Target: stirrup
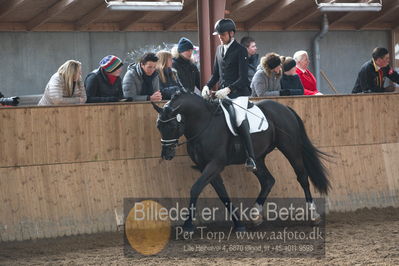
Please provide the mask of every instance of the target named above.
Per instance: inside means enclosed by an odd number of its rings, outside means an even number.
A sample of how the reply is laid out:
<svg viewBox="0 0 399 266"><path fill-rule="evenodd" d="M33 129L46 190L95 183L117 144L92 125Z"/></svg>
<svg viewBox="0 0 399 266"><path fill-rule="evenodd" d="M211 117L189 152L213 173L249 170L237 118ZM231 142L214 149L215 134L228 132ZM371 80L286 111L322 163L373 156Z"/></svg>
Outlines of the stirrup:
<svg viewBox="0 0 399 266"><path fill-rule="evenodd" d="M257 171L257 169L255 161L250 157L248 157L246 161L245 166L247 169L248 170L253 171L253 172Z"/></svg>

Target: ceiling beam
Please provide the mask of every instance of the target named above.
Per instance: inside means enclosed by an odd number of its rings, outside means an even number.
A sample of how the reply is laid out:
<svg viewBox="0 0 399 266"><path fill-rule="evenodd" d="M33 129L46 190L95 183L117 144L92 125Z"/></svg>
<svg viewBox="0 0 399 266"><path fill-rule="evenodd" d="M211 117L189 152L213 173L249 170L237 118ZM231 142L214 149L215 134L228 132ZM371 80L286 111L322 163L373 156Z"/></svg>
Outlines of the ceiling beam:
<svg viewBox="0 0 399 266"><path fill-rule="evenodd" d="M284 30L290 29L294 27L307 19L312 16L318 13L320 13L316 5L311 6L313 7L308 8L305 12L301 12L292 18L289 19L289 22L285 23Z"/></svg>
<svg viewBox="0 0 399 266"><path fill-rule="evenodd" d="M133 25L146 16L146 15L150 13L147 11L144 11L140 12L133 12L135 13L131 15L130 14L128 18L123 21L119 23L119 27L121 31L125 31L127 29L131 26Z"/></svg>
<svg viewBox="0 0 399 266"><path fill-rule="evenodd" d="M195 13L197 8L196 1L193 1L190 5L186 6L184 6L182 11L177 15L173 15L165 20L163 23L164 25L164 30L169 30L176 25L182 21L186 18L194 14Z"/></svg>
<svg viewBox="0 0 399 266"><path fill-rule="evenodd" d="M232 13L239 10L247 7L256 2L256 0L240 0L235 3L231 5L231 7L229 11L231 12L229 13Z"/></svg>
<svg viewBox="0 0 399 266"><path fill-rule="evenodd" d="M32 30L43 24L55 16L74 4L75 4L80 0L61 0L49 8L47 8L39 14L27 22L27 28L28 30Z"/></svg>
<svg viewBox="0 0 399 266"><path fill-rule="evenodd" d="M350 12L344 12L333 16L328 16L329 26L335 25L337 22L342 21L345 17L349 17Z"/></svg>
<svg viewBox="0 0 399 266"><path fill-rule="evenodd" d="M52 32L56 31L63 32L72 32L76 31L75 24L73 23L46 23L38 28L37 31L44 32ZM118 23L107 23L92 23L84 30L91 31L96 31L107 32L120 30ZM163 31L163 23L139 23L141 22L133 24L135 25L127 30L131 31ZM0 22L0 31L26 32L26 24L19 22ZM258 31L283 31L284 24L278 23L261 23L256 25L255 29ZM182 22L172 29L172 31L198 32L198 26L196 23ZM378 23L366 28L369 30L391 30L394 26L399 27L399 20L389 23ZM293 31L298 31L311 30L316 31L320 29L319 23L303 23L291 29ZM356 29L353 23L340 23L339 25L330 28L330 30L351 31L355 31ZM237 22L237 26L239 30L243 29L243 24Z"/></svg>
<svg viewBox="0 0 399 266"><path fill-rule="evenodd" d="M352 14L351 12L342 12L341 14L341 12L337 14L340 14L331 19L329 17L329 26L332 26L343 20L353 15ZM364 0L359 0L354 3L358 2L356 3L362 3L366 1Z"/></svg>
<svg viewBox="0 0 399 266"><path fill-rule="evenodd" d="M294 2L296 1L294 0L276 0L278 1L273 4L263 9L259 12L255 14L252 18L244 22L245 26L246 29L250 29L254 27L257 24L264 20L271 15L282 10Z"/></svg>
<svg viewBox="0 0 399 266"><path fill-rule="evenodd" d="M0 17L4 16L8 14L12 11L16 9L17 7L21 5L25 2L29 2L26 0L14 0L12 1L5 1L0 7Z"/></svg>
<svg viewBox="0 0 399 266"><path fill-rule="evenodd" d="M87 13L82 17L75 23L75 27L77 30L81 30L85 28L88 25L92 23L99 18L106 14L108 10L105 4L103 2L102 4L98 6L94 9L88 13Z"/></svg>
<svg viewBox="0 0 399 266"><path fill-rule="evenodd" d="M372 24L378 20L391 13L396 10L399 6L399 3L395 1L396 2L388 2L388 4L384 4L382 8L382 11L378 12L376 12L372 15L370 16L369 14L368 16L364 18L364 20L360 22L357 26L358 29L361 30Z"/></svg>

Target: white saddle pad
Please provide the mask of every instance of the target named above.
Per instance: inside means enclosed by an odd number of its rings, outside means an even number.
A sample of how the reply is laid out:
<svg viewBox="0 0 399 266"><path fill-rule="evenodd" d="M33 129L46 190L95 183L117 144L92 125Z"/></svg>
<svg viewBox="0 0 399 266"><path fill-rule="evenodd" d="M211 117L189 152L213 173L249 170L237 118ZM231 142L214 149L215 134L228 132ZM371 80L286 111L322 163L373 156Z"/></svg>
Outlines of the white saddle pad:
<svg viewBox="0 0 399 266"><path fill-rule="evenodd" d="M247 109L248 103L248 97L236 97L238 98L232 99L234 108L236 113L236 120L238 127L242 122L247 117L250 127L250 133L255 133L267 130L268 126L267 120L264 114L258 106L254 104L250 109ZM238 135L231 123L230 115L224 106L220 103L221 106L224 113L226 122L232 134L236 136Z"/></svg>

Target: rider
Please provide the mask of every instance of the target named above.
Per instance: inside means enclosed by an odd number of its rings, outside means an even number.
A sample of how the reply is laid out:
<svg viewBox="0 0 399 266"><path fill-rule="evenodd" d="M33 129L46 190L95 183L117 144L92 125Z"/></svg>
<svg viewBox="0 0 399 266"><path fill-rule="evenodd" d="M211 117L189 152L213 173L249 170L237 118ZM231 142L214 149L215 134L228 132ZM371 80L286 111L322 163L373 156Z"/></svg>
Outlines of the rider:
<svg viewBox="0 0 399 266"><path fill-rule="evenodd" d="M214 35L218 35L218 36L222 44L217 47L212 77L204 88L203 86L202 95L205 99L210 97L210 88L213 88L219 80L220 88L216 91L215 96L220 99L225 99L227 100L222 100L234 122L236 117L232 102L229 100L242 96L249 96L250 94L248 80L248 51L234 39L236 28L234 21L230 19L221 19L216 22ZM242 139L245 145L247 155L246 166L249 170L256 171L256 168L254 152L249 130L249 124L246 116L241 125L237 125L238 133Z"/></svg>

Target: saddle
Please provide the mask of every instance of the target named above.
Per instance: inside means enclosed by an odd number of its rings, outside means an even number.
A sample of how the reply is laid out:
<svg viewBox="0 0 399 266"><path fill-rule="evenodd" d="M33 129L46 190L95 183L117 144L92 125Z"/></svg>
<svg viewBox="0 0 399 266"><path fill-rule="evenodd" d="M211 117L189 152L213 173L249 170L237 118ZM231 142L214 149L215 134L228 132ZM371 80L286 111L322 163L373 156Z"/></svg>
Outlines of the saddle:
<svg viewBox="0 0 399 266"><path fill-rule="evenodd" d="M220 100L220 105L223 111L227 125L231 132L234 136L238 136L237 128L247 117L250 127L250 133L255 133L267 130L268 128L268 122L264 114L258 106L248 100L248 97L238 97L234 99L228 99L231 101L236 113L236 121L233 121L234 119L230 117L230 115L224 104Z"/></svg>

